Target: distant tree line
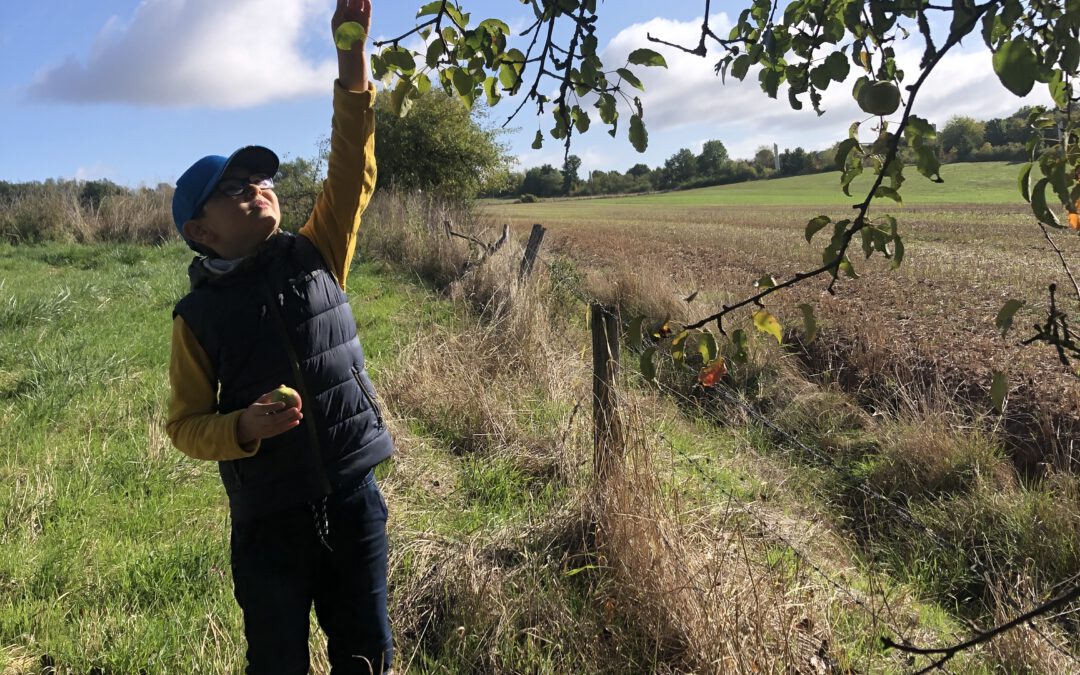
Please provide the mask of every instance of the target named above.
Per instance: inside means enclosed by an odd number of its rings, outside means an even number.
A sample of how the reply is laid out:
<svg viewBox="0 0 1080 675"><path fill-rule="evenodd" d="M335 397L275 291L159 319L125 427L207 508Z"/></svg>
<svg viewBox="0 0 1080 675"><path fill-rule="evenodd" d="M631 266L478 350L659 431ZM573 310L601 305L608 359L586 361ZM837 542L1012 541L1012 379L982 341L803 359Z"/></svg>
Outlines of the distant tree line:
<svg viewBox="0 0 1080 675"><path fill-rule="evenodd" d="M778 158L771 147L761 145L751 159L732 159L721 140L708 140L697 154L687 148L680 149L659 166L653 168L639 162L625 171L593 171L583 178L580 174L581 158L570 154L560 170L549 164L510 173L499 190L488 192L489 196L536 198L638 193L661 190L688 189L768 178L818 173L835 170L836 145L821 151L808 151L801 147L781 150ZM942 162L1022 161L1026 159L1025 143L1033 132L1027 123L1032 107L1021 108L1008 117L979 121L969 117L957 116L950 118L937 134L938 153Z"/></svg>

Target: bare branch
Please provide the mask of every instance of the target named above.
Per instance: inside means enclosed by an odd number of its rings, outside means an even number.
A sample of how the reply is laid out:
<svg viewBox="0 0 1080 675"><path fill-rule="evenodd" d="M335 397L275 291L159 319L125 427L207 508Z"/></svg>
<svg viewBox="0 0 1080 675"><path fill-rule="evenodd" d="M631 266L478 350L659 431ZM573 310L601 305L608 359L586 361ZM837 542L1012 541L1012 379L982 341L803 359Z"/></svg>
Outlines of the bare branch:
<svg viewBox="0 0 1080 675"><path fill-rule="evenodd" d="M969 640L945 648L924 648L908 645L901 645L886 637L881 638L885 648L892 648L908 653L924 655L941 655L942 657L913 675L922 675L940 667L959 653L974 646L990 640L1020 625L1031 621L1036 618L1050 613L1059 607L1066 605L1080 597L1080 585L1046 603L988 631L978 633Z"/></svg>

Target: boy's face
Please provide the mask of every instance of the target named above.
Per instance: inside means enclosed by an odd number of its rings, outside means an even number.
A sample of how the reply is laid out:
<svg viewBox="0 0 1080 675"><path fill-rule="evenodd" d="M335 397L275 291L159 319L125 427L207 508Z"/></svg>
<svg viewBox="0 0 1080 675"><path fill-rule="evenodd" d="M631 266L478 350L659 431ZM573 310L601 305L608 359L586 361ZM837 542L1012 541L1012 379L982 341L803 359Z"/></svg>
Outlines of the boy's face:
<svg viewBox="0 0 1080 675"><path fill-rule="evenodd" d="M229 259L247 256L276 231L280 222L280 206L274 190L270 188L259 188L253 181L252 172L244 167L230 167L211 196L198 215L186 224L184 230L187 237L212 250L220 257ZM220 191L220 185L239 180L244 185L240 195L230 196Z"/></svg>

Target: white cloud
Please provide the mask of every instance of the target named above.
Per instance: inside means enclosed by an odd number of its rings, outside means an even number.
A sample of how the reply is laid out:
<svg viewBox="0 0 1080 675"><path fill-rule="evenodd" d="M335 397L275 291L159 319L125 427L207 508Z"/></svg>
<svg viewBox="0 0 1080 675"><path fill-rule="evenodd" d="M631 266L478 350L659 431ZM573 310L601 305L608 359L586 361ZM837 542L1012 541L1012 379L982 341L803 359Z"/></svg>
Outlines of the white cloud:
<svg viewBox="0 0 1080 675"><path fill-rule="evenodd" d="M177 107L198 106L233 108L253 106L276 100L323 93L336 74L336 65L329 60L316 64L301 54L301 45L313 21L329 18L324 2L308 0L143 0L128 22L113 16L100 31L84 62L73 57L40 73L26 91L32 99L88 103L105 102ZM325 29L329 40L328 20Z"/></svg>
<svg viewBox="0 0 1080 675"><path fill-rule="evenodd" d="M847 83L832 86L822 94L825 114L818 118L803 95L804 110L793 111L787 103L786 87L782 87L777 100L769 99L760 89L754 67L743 82L730 77L723 84L713 69L721 54L716 48L704 59L667 46L647 42L646 34L682 45L696 46L701 34L700 21L680 22L657 18L644 23L632 25L619 32L603 50L604 64L622 63L633 49L646 45L665 55L668 69L635 67L646 89L641 95L651 140L662 142L665 136L692 134L694 139L715 138L722 140L732 157L751 157L758 146L778 143L781 148L800 146L812 150L822 149L845 137L849 123L866 117L851 98L851 86L861 73L853 68ZM1001 85L992 69L991 54L975 37L976 47L948 54L923 85L916 106L916 113L940 125L953 115L967 115L980 119L1008 115L1023 105L1050 101L1043 89L1019 100ZM897 47L899 65L907 73L906 84L914 83L922 45L917 38ZM710 26L718 35L726 35L732 26L725 13L710 17Z"/></svg>
<svg viewBox="0 0 1080 675"><path fill-rule="evenodd" d="M92 164L78 167L73 177L77 181L81 181L96 180L106 178L113 173L112 167L102 162L97 162Z"/></svg>

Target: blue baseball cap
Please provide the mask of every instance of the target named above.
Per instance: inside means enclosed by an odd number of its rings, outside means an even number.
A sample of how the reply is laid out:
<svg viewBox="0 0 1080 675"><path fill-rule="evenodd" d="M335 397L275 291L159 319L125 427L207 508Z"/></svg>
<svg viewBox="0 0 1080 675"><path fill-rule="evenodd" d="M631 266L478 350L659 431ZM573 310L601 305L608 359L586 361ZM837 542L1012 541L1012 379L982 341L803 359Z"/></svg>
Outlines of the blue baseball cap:
<svg viewBox="0 0 1080 675"><path fill-rule="evenodd" d="M232 166L240 166L252 172L274 176L279 168L279 159L273 151L261 146L244 146L228 157L212 155L201 158L185 171L177 181L172 204L172 213L175 224L182 238L184 238L183 225L194 217L210 197L224 173Z"/></svg>

